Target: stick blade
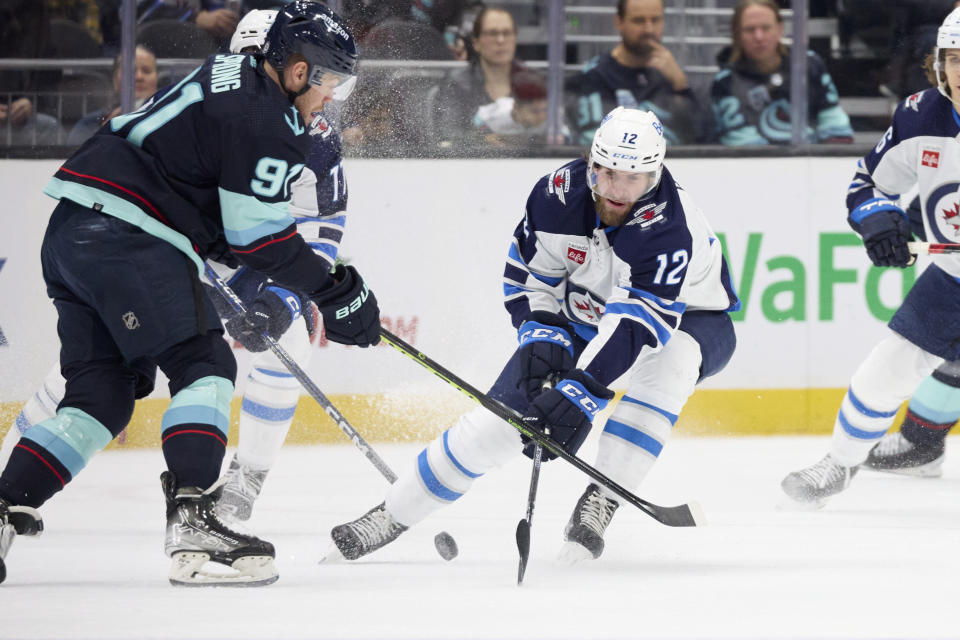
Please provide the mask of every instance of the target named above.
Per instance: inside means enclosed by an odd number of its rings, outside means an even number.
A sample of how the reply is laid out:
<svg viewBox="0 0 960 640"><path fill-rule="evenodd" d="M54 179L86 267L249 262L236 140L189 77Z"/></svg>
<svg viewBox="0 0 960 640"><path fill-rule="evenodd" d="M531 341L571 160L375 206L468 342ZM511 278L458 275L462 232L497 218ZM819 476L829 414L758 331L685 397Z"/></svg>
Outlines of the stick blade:
<svg viewBox="0 0 960 640"><path fill-rule="evenodd" d="M687 527L704 526L706 523L706 518L703 510L698 503L691 501L690 503L672 507L665 507L657 506L648 513L660 522L668 526L679 527Z"/></svg>
<svg viewBox="0 0 960 640"><path fill-rule="evenodd" d="M519 553L518 574L517 584L522 586L530 550L530 527L527 519L523 519L518 522L516 533L516 540Z"/></svg>

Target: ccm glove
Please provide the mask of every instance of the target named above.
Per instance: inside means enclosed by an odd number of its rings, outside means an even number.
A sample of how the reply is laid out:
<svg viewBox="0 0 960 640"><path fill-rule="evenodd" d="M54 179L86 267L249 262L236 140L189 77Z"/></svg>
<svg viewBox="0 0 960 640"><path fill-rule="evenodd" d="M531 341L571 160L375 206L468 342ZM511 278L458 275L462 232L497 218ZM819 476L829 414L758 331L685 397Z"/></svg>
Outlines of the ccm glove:
<svg viewBox="0 0 960 640"><path fill-rule="evenodd" d="M329 340L343 344L365 347L378 344L380 340L380 325L379 310L375 296L353 266L338 265L333 274L334 286L312 297L323 317L325 334Z"/></svg>
<svg viewBox="0 0 960 640"><path fill-rule="evenodd" d="M533 312L518 330L518 351L520 372L517 387L523 391L528 402L541 393L544 382L551 376L562 377L566 372L574 367L574 352L570 326L567 320L558 314L542 311Z"/></svg>
<svg viewBox="0 0 960 640"><path fill-rule="evenodd" d="M250 352L261 352L270 348L265 335L276 340L282 336L294 321L301 316L301 299L296 293L273 285L264 288L248 307L246 313L236 315L225 323L227 332Z"/></svg>
<svg viewBox="0 0 960 640"><path fill-rule="evenodd" d="M614 396L613 392L579 369L573 369L551 389L544 391L533 400L527 413L524 417L525 421L543 431L549 428L549 437L572 455L576 453L588 435L594 418ZM523 436L526 446L522 452L532 459L536 443ZM542 454L545 461L553 459L557 456L545 449Z"/></svg>
<svg viewBox="0 0 960 640"><path fill-rule="evenodd" d="M862 237L868 255L875 266L888 267L905 267L911 264L911 255L907 244L911 237L909 222L906 214L890 200L878 198L863 203L850 214L850 224Z"/></svg>

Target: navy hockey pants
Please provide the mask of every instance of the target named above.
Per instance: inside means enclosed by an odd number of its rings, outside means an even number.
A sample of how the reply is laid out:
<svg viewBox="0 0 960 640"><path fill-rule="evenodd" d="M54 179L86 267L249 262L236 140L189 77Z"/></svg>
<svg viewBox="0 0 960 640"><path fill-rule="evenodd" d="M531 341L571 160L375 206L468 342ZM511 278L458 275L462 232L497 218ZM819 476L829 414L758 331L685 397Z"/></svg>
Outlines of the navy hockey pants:
<svg viewBox="0 0 960 640"><path fill-rule="evenodd" d="M162 430L164 456L179 485L207 488L218 478L226 443L230 399L236 374L236 362L223 334L215 309L203 291L194 264L174 246L123 221L63 199L54 210L42 246L41 257L46 288L57 310L61 370L66 380L66 392L55 417L26 430L0 479L0 496L16 504L39 506L67 484L85 464L129 423L135 400L152 392L157 366L170 378L171 408L164 414Z"/></svg>

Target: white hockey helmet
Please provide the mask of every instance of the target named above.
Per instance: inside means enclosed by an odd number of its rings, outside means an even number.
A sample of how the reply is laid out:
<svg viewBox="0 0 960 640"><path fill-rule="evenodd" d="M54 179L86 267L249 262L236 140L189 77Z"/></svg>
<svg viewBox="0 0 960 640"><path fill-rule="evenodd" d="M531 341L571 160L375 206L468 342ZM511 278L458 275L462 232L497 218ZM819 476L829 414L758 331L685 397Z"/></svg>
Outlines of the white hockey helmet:
<svg viewBox="0 0 960 640"><path fill-rule="evenodd" d="M256 47L258 51L262 48L268 31L275 21L277 14L277 10L262 10L252 9L239 22L231 39L229 48L231 53L239 53L249 47Z"/></svg>
<svg viewBox="0 0 960 640"><path fill-rule="evenodd" d="M662 124L653 112L619 106L605 116L595 133L591 147L588 171L588 181L595 194L615 200L623 198L624 193L612 198L611 194L599 193L597 166L643 176L646 180L635 180L638 185L626 194L635 201L650 193L659 184L666 148Z"/></svg>
<svg viewBox="0 0 960 640"><path fill-rule="evenodd" d="M960 6L951 11L938 29L937 34L936 49L934 53L934 69L939 89L942 94L949 98L950 96L944 81L941 77L941 73L943 69L941 62L941 51L945 49L960 49ZM956 96L953 100L959 100L960 96Z"/></svg>

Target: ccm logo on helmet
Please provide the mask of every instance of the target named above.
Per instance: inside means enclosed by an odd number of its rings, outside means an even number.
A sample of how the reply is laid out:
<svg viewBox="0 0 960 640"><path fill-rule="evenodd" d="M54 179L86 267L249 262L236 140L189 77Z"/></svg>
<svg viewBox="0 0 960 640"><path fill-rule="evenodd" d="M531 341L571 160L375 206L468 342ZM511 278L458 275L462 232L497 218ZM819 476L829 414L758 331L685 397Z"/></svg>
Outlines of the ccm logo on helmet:
<svg viewBox="0 0 960 640"><path fill-rule="evenodd" d="M335 312L335 319L342 319L358 310L363 303L369 296L369 289L364 281L362 290L359 295L346 305L342 307Z"/></svg>

